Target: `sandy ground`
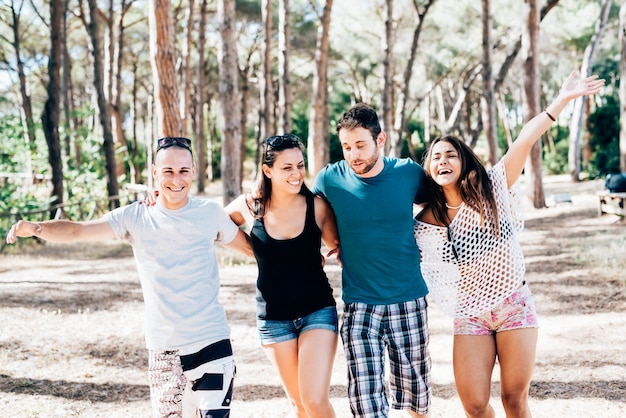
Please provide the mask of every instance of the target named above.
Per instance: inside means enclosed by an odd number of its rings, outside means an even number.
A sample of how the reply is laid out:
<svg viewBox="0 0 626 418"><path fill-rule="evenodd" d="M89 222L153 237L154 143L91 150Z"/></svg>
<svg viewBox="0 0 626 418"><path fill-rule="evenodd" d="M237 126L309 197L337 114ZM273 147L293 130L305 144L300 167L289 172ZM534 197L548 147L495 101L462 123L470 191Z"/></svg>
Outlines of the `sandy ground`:
<svg viewBox="0 0 626 418"><path fill-rule="evenodd" d="M8 417L150 417L150 408L146 374L147 361L143 341L142 297L131 252L127 246L114 243L78 245L51 244L10 247L0 257L0 416ZM597 216L595 191L602 189L599 182L573 185L560 178L546 183L548 202L554 206L541 210L526 209L527 223L523 241L527 264L527 279L536 298L541 327L530 402L534 417L584 417L615 418L626 417L626 225L613 215ZM256 335L254 296L256 269L255 264L242 264L225 251L221 260L222 289L221 298L227 310L238 367L232 417L289 417L289 408L276 374L262 352ZM433 363L433 397L431 417L464 417L455 389L451 361L451 322L433 302L429 310L430 346ZM350 417L346 393L345 360L340 346L337 352L330 393L338 417ZM331 261L326 267L340 307L340 268ZM496 366L492 388L492 403L499 417L505 417L499 399L499 374ZM557 193L570 193L573 203L553 204L551 198ZM391 417L406 416L393 411Z"/></svg>

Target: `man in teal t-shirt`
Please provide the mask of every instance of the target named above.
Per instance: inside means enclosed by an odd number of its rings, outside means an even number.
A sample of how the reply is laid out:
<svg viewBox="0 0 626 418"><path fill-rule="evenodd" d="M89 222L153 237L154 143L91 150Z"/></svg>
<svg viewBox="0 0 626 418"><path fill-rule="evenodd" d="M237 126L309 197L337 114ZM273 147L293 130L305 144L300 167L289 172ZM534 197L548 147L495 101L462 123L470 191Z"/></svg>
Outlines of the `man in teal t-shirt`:
<svg viewBox="0 0 626 418"><path fill-rule="evenodd" d="M341 334L348 365L348 389L352 414L356 417L387 417L389 407L384 387L385 348L389 352L391 377L390 386L393 409L406 410L412 417L423 417L428 415L431 394L426 301L427 288L420 271L420 255L413 233L413 204L426 202L428 198L425 173L421 166L411 160L385 157L381 153L387 136L382 130L376 113L370 106L360 103L348 110L338 122L337 131L343 152L344 160L325 166L315 179L313 191L329 201L335 213L340 239L340 255L343 267L342 280L342 296L345 304Z"/></svg>

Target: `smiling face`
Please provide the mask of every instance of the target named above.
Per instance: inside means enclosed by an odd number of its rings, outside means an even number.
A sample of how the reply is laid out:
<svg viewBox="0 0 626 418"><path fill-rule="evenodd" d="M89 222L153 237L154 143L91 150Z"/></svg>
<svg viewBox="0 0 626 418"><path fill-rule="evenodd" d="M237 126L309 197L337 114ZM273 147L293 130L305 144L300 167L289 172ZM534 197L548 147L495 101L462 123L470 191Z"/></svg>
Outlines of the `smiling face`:
<svg viewBox="0 0 626 418"><path fill-rule="evenodd" d="M376 138L372 138L372 134L369 130L362 127L356 127L348 130L344 129L340 130L338 135L342 148L344 158L349 165L356 174L364 178L376 176L383 170L384 164L381 153L386 138L383 132L379 133Z"/></svg>
<svg viewBox="0 0 626 418"><path fill-rule="evenodd" d="M187 204L188 196L195 174L195 167L191 153L186 149L174 146L162 149L156 153L155 160L153 167L153 177L155 182L155 186L159 192L159 198L163 205L168 209L178 209L183 207Z"/></svg>
<svg viewBox="0 0 626 418"><path fill-rule="evenodd" d="M449 141L442 140L433 145L427 167L428 173L436 183L443 187L457 186L463 169L462 162L460 158L458 150Z"/></svg>
<svg viewBox="0 0 626 418"><path fill-rule="evenodd" d="M299 147L287 148L280 151L276 151L275 158L271 167L266 164L263 165L263 173L271 180L272 186L272 192L283 192L296 194L299 193L303 185L304 179L306 172L303 153Z"/></svg>

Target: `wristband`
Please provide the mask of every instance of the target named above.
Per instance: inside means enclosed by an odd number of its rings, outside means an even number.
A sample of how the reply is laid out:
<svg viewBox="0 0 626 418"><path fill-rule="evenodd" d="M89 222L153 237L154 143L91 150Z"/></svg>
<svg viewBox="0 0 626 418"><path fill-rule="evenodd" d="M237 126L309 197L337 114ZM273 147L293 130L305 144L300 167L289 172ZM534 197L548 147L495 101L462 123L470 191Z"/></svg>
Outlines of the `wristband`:
<svg viewBox="0 0 626 418"><path fill-rule="evenodd" d="M549 113L547 109L544 109L544 111L549 118L554 122L556 122L556 120L554 116L553 115Z"/></svg>

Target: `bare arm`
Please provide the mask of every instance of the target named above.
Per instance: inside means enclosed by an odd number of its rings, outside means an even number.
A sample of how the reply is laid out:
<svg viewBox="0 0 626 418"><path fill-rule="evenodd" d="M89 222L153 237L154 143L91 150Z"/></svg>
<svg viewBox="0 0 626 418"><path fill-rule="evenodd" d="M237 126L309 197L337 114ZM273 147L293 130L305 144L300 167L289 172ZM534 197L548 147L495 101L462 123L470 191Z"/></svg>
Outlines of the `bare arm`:
<svg viewBox="0 0 626 418"><path fill-rule="evenodd" d="M532 147L542 135L546 132L553 122L550 116L556 119L568 103L572 100L582 96L594 94L599 92L605 81L602 79L598 79L596 75L582 79L576 79L576 72L572 72L563 84L557 98L547 107L545 111L537 115L528 122L523 128L520 133L503 158L507 176L508 187L511 187L518 179L524 167L524 165Z"/></svg>
<svg viewBox="0 0 626 418"><path fill-rule="evenodd" d="M113 230L106 219L102 218L93 221L83 222L77 222L65 220L56 220L40 222L32 222L21 220L14 224L7 233L6 240L7 244L13 244L18 237L27 237L36 236L47 241L60 242L87 241L92 241L107 240L115 238Z"/></svg>
<svg viewBox="0 0 626 418"><path fill-rule="evenodd" d="M249 257L254 257L254 255L251 244L249 236L240 229L239 229L234 239L228 243L223 243L224 246L230 249L234 250L243 254Z"/></svg>
<svg viewBox="0 0 626 418"><path fill-rule="evenodd" d="M338 252L339 238L334 214L329 204L321 196L316 196L314 201L315 207L315 214L316 222L322 233L322 239L324 243L330 250L327 256L331 255Z"/></svg>
<svg viewBox="0 0 626 418"><path fill-rule="evenodd" d="M253 221L252 217L246 203L246 195L240 195L240 196L227 205L224 209L236 225L240 227L245 224L248 224L251 228ZM244 232L240 229L234 239L229 243L223 245L226 247L244 254L249 257L254 257L254 256L249 235Z"/></svg>
<svg viewBox="0 0 626 418"><path fill-rule="evenodd" d="M253 218L247 205L246 200L246 195L241 195L235 199L224 208L234 223L241 227L242 225L247 224L250 228L253 223Z"/></svg>

